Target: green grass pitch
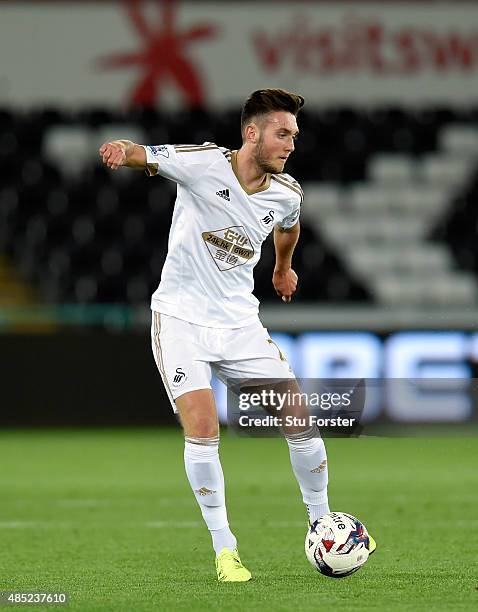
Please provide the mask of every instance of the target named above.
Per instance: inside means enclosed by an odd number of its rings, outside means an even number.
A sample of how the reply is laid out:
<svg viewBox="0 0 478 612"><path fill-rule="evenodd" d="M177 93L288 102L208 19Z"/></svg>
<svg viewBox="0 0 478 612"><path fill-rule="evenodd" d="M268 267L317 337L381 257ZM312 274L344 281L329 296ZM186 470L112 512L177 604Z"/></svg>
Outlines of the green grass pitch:
<svg viewBox="0 0 478 612"><path fill-rule="evenodd" d="M341 581L320 576L306 561L303 549L306 515L290 466L286 444L282 439L248 439L222 435L221 452L231 526L238 537L242 559L253 573L253 582L240 584L217 584L210 539L184 473L180 430L6 431L0 433L0 591L67 591L71 597L67 610L83 611L268 610L281 611L328 610L478 610L477 554L478 550L477 481L478 438L336 439L327 441L330 469L329 493L332 509L351 512L364 521L378 542L378 551L360 572ZM53 609L34 605L35 610Z"/></svg>

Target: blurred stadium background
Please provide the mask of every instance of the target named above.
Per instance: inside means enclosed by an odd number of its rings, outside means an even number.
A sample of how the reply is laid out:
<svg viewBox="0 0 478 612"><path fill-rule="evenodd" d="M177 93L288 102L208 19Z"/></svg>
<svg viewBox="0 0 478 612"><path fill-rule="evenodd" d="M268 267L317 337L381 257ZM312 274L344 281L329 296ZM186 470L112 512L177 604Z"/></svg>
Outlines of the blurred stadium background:
<svg viewBox="0 0 478 612"><path fill-rule="evenodd" d="M69 591L72 610L282 610L351 609L456 610L476 608L476 436L476 386L478 354L478 247L478 6L476 2L404 1L121 1L0 1L0 534L0 590ZM217 584L207 535L182 469L183 442L154 365L149 342L149 300L161 277L175 192L174 184L126 169L114 173L102 167L96 150L103 141L120 137L151 144L214 141L229 148L240 147L240 106L251 90L278 86L303 93L307 104L299 119L300 139L286 170L304 185L301 238L294 260L300 287L291 305L281 304L272 288L273 247L269 241L255 273L255 293L262 303L261 317L301 377L443 379L440 392L420 386L404 395L380 387L366 407L369 425L385 422L391 437L327 440L332 508L359 515L379 542L378 552L365 569L346 581L320 580L302 555L305 517L283 439L249 440L222 435L221 454L228 490L229 515L255 579L244 591ZM430 426L449 437L393 439L408 424ZM225 390L215 385L223 415Z"/></svg>
<svg viewBox="0 0 478 612"><path fill-rule="evenodd" d="M298 292L290 307L279 303L272 289L273 248L269 243L255 272L255 293L262 303L261 318L283 345L299 376L472 377L478 353L477 221L478 167L478 8L471 2L252 2L129 1L121 2L13 1L0 3L0 55L5 58L0 71L0 334L2 365L2 402L1 421L3 425L158 423L172 421L148 348L149 296L158 284L166 251L175 185L125 169L115 173L102 168L96 151L102 142L121 137L152 144L214 141L229 148L240 147L240 105L251 90L267 86L280 86L301 92L306 98L297 150L286 168L305 188L301 239L293 262L300 279ZM470 405L426 415L405 410L392 415L398 420L467 420L474 414Z"/></svg>

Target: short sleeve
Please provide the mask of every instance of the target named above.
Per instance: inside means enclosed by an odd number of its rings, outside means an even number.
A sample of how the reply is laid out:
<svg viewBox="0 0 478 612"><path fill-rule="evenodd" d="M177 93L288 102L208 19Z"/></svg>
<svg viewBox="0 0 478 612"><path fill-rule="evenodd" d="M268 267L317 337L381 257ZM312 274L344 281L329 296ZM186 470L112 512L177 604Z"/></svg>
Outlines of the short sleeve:
<svg viewBox="0 0 478 612"><path fill-rule="evenodd" d="M146 153L146 171L149 176L154 176L159 175L182 184L191 184L202 175L205 167L211 163L209 154L213 149L217 150L217 146L211 143L206 143L202 145L142 145Z"/></svg>
<svg viewBox="0 0 478 612"><path fill-rule="evenodd" d="M292 211L287 215L281 221L277 223L278 227L282 230L287 230L291 228L296 224L299 219L300 213L300 200L298 200L293 202Z"/></svg>

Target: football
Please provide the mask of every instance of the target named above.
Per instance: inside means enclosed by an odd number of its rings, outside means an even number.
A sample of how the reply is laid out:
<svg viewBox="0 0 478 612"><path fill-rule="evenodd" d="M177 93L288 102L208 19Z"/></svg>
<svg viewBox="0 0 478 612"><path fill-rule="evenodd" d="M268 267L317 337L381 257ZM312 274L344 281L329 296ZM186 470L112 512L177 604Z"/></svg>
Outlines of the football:
<svg viewBox="0 0 478 612"><path fill-rule="evenodd" d="M359 570L366 562L369 556L369 536L366 528L357 518L349 514L341 512L331 512L324 515L310 526L305 539L305 550L307 558L314 568L322 574L329 577L338 578L346 577Z"/></svg>

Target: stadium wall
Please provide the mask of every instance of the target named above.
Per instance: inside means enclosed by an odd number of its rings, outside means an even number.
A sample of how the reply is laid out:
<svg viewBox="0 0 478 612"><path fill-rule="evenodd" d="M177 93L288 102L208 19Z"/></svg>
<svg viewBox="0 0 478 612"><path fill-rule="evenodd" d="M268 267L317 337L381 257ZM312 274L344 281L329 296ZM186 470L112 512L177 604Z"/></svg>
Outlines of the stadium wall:
<svg viewBox="0 0 478 612"><path fill-rule="evenodd" d="M149 335L129 333L113 334L105 332L83 330L79 332L67 332L52 334L0 334L1 376L1 394L0 427L31 426L89 426L175 424L174 419L151 353Z"/></svg>
<svg viewBox="0 0 478 612"><path fill-rule="evenodd" d="M126 331L115 333L90 329L49 334L0 334L1 373L1 394L0 427L48 426L112 426L172 425L176 422L151 354L149 333ZM412 380L411 393L397 395L382 385L368 405L368 421L381 420L403 423L464 423L477 420L474 393L478 371L478 333L459 331L414 331L379 334L368 331L336 331L309 331L298 334L279 332L270 333L286 355L298 378L331 379ZM221 421L226 421L226 396L224 386L213 380ZM426 387L425 379L440 381L439 390Z"/></svg>
<svg viewBox="0 0 478 612"><path fill-rule="evenodd" d="M201 2L165 0L161 2L82 2L20 1L0 2L0 55L4 58L14 57L15 61L3 62L0 74L0 104L18 107L62 104L70 108L91 105L118 107L141 105L226 107L236 104L247 92L266 86L280 86L300 91L312 106L390 104L472 104L478 102L478 5L468 2L315 2Z"/></svg>

